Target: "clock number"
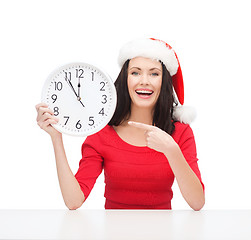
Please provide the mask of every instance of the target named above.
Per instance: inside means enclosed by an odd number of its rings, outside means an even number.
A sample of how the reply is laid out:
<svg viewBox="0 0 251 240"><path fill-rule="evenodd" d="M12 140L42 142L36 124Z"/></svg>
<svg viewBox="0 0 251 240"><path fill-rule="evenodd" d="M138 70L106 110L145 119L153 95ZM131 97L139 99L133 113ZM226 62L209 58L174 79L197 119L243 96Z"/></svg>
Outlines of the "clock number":
<svg viewBox="0 0 251 240"><path fill-rule="evenodd" d="M94 125L94 121L93 118L95 117L91 116L89 118L89 122L91 123L88 123L89 126L93 126Z"/></svg>
<svg viewBox="0 0 251 240"><path fill-rule="evenodd" d="M76 124L76 128L79 129L83 126L80 124L80 119Z"/></svg>
<svg viewBox="0 0 251 240"><path fill-rule="evenodd" d="M101 91L105 91L104 86L105 88L105 82L100 82L101 85L103 85L100 90Z"/></svg>
<svg viewBox="0 0 251 240"><path fill-rule="evenodd" d="M63 86L62 82L54 82L55 84L55 90L61 91L63 87Z"/></svg>
<svg viewBox="0 0 251 240"><path fill-rule="evenodd" d="M102 95L103 99L104 98L102 102L101 103L105 104L107 101L107 95Z"/></svg>
<svg viewBox="0 0 251 240"><path fill-rule="evenodd" d="M66 117L66 121L64 125L66 125L69 119L69 117L68 116L64 116L65 119Z"/></svg>
<svg viewBox="0 0 251 240"><path fill-rule="evenodd" d="M69 80L67 81L71 81L71 72L65 72L65 77L66 81Z"/></svg>
<svg viewBox="0 0 251 240"><path fill-rule="evenodd" d="M84 72L84 70L82 69L76 69L76 78L83 78L83 76L82 76Z"/></svg>
<svg viewBox="0 0 251 240"><path fill-rule="evenodd" d="M103 116L105 115L104 110L104 108L102 108L99 113L100 114Z"/></svg>
<svg viewBox="0 0 251 240"><path fill-rule="evenodd" d="M91 72L92 76L92 81L94 81L94 72Z"/></svg>
<svg viewBox="0 0 251 240"><path fill-rule="evenodd" d="M57 95L55 94L54 93L51 97L53 101L54 104L57 99Z"/></svg>
<svg viewBox="0 0 251 240"><path fill-rule="evenodd" d="M59 108L58 107L54 107L54 114L55 116L59 115Z"/></svg>

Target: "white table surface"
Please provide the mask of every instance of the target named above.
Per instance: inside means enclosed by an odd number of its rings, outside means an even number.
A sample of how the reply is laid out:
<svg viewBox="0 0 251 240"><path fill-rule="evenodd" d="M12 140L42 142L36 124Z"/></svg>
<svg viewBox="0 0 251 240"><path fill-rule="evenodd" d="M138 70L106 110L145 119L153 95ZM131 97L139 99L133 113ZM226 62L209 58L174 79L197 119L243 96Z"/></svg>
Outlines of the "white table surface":
<svg viewBox="0 0 251 240"><path fill-rule="evenodd" d="M195 240L225 240L223 239L232 240L251 240L251 210L204 210L197 212L190 210L122 210L77 210L73 211L65 210L0 210L0 239L86 239L90 240L95 239L101 239L117 240L121 239L132 240L137 239L152 240L167 239L171 240L175 239L184 240L188 239Z"/></svg>

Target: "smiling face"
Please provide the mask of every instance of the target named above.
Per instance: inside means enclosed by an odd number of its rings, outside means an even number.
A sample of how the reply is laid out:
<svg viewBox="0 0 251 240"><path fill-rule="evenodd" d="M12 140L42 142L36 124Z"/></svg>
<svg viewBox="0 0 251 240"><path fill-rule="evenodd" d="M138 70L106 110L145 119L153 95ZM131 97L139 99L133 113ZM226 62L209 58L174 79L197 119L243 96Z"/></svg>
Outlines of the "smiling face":
<svg viewBox="0 0 251 240"><path fill-rule="evenodd" d="M160 62L152 59L141 57L137 57L130 60L128 68L128 77L127 81L128 85L128 89L131 100L131 107L137 107L153 109L158 99L160 93L162 81L162 66Z"/></svg>

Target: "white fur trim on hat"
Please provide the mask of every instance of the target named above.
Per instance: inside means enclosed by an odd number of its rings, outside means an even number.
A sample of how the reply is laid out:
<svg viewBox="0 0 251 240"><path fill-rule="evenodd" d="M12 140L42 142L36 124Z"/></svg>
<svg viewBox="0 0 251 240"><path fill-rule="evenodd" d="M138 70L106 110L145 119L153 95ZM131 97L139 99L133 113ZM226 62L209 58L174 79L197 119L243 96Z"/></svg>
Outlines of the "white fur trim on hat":
<svg viewBox="0 0 251 240"><path fill-rule="evenodd" d="M160 41L149 39L137 39L139 40L134 40L130 42L129 42L122 47L119 53L118 62L121 67L122 67L125 62L129 59L131 59L137 57L144 57L162 61L164 65L165 65L171 76L175 75L177 72L179 64L175 55L174 51L168 47L165 43Z"/></svg>
<svg viewBox="0 0 251 240"><path fill-rule="evenodd" d="M190 124L196 117L196 111L193 107L187 106L175 106L174 109L173 116L175 120L181 122L181 123Z"/></svg>

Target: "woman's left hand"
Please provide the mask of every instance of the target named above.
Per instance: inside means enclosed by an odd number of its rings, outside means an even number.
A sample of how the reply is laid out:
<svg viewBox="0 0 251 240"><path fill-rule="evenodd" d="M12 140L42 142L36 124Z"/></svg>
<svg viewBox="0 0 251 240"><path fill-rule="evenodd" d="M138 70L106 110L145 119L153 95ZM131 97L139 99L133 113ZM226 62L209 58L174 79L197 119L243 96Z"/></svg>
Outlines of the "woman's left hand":
<svg viewBox="0 0 251 240"><path fill-rule="evenodd" d="M127 123L131 126L145 130L146 142L147 146L150 148L163 153L166 155L170 154L172 152L176 151L179 147L178 145L170 135L164 131L157 127L141 123L130 121Z"/></svg>

